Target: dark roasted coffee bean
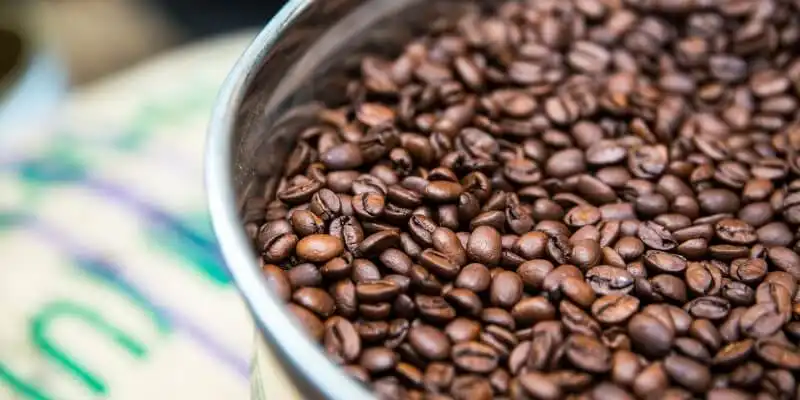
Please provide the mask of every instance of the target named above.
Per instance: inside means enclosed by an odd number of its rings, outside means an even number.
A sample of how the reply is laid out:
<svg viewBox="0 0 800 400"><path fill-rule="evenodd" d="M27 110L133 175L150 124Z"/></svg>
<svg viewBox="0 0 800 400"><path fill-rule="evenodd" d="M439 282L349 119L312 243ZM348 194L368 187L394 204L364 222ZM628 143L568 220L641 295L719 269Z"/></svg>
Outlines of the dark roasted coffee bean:
<svg viewBox="0 0 800 400"><path fill-rule="evenodd" d="M393 54L362 54L341 85L341 101L334 106L320 102L315 120L298 132L281 175L254 177L269 183L254 197L243 199L242 226L258 252L259 264L270 289L333 359L381 399L581 399L630 398L789 399L797 397L800 366L800 252L800 137L797 120L800 61L795 60L800 27L792 2L643 0L635 1L570 0L564 3L503 1L490 8L470 8L440 17Z"/></svg>
<svg viewBox="0 0 800 400"><path fill-rule="evenodd" d="M648 247L656 250L667 251L674 249L677 245L677 243L670 232L662 226L654 222L648 221L640 225L638 231L638 238Z"/></svg>
<svg viewBox="0 0 800 400"><path fill-rule="evenodd" d="M490 289L490 301L492 305L504 308L510 308L520 300L523 290L523 283L520 277L515 273L508 271L503 271L493 277Z"/></svg>
<svg viewBox="0 0 800 400"><path fill-rule="evenodd" d="M631 318L628 324L628 331L632 341L637 350L648 356L662 356L669 352L675 336L674 326L666 324L654 316L643 313L638 313Z"/></svg>
<svg viewBox="0 0 800 400"><path fill-rule="evenodd" d="M466 371L474 373L487 373L496 368L499 362L499 357L493 348L483 343L473 341L471 342L462 342L455 344L452 348L452 352L451 356L455 365Z"/></svg>
<svg viewBox="0 0 800 400"><path fill-rule="evenodd" d="M685 278L686 284L690 291L698 295L703 296L707 295L714 296L719 294L723 284L722 271L716 266L710 263L704 262L690 262L685 272Z"/></svg>
<svg viewBox="0 0 800 400"><path fill-rule="evenodd" d="M544 374L536 372L528 372L519 376L512 381L510 387L510 394L512 398L516 399L535 398L533 399L552 400L562 398L562 392L559 386L554 381Z"/></svg>
<svg viewBox="0 0 800 400"><path fill-rule="evenodd" d="M322 340L324 335L325 329L323 324L317 316L304 307L289 303L287 307L290 312L312 338L318 342Z"/></svg>
<svg viewBox="0 0 800 400"><path fill-rule="evenodd" d="M711 382L711 372L708 367L700 363L689 358L677 355L670 355L664 359L664 367L670 378L692 392L697 393L702 393L707 390Z"/></svg>
<svg viewBox="0 0 800 400"><path fill-rule="evenodd" d="M640 397L645 398L654 393L661 393L669 386L669 378L662 362L658 361L652 363L643 369L637 377L636 377L632 386L634 393Z"/></svg>
<svg viewBox="0 0 800 400"><path fill-rule="evenodd" d="M351 322L341 317L334 317L325 322L326 329L324 336L324 347L329 356L338 363L346 363L351 362L357 359L361 351L361 340L356 329Z"/></svg>
<svg viewBox="0 0 800 400"><path fill-rule="evenodd" d="M291 291L292 289L290 281L286 273L280 267L270 264L264 264L261 269L268 286L277 298L282 301L288 301L291 295Z"/></svg>
<svg viewBox="0 0 800 400"><path fill-rule="evenodd" d="M705 296L696 298L684 306L684 309L695 318L704 318L712 320L719 320L725 318L730 310L730 302L724 298L713 296Z"/></svg>
<svg viewBox="0 0 800 400"><path fill-rule="evenodd" d="M419 325L411 328L408 335L408 339L416 352L422 356L430 360L442 360L448 357L450 353L450 344L446 335L440 330L430 326L424 325Z"/></svg>

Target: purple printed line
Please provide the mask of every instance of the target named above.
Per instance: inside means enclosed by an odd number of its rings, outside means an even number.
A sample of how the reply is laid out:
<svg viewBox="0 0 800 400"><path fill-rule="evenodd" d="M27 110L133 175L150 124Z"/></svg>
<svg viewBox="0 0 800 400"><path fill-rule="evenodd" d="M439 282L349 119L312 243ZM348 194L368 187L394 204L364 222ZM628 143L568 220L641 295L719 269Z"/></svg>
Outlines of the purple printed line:
<svg viewBox="0 0 800 400"><path fill-rule="evenodd" d="M100 265L107 273L124 280L132 287L144 295L157 312L163 316L168 322L178 330L184 332L201 346L212 357L233 369L239 377L249 378L249 366L247 361L242 359L218 341L209 333L195 323L190 318L178 311L170 308L157 301L141 287L125 277L123 271L110 262L94 254L90 254L87 249L62 233L34 218L28 218L26 225L33 229L33 231L44 236L48 241L56 245L63 251L76 258L95 260L95 265ZM87 269L83 265L78 268Z"/></svg>

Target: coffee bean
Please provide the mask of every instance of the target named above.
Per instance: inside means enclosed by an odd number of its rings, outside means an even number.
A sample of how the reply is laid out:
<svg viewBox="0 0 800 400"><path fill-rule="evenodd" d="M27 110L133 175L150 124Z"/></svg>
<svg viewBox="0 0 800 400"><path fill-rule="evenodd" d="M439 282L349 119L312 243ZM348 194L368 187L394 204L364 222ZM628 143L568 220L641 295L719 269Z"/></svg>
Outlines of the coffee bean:
<svg viewBox="0 0 800 400"><path fill-rule="evenodd" d="M683 337L680 337L675 340L674 346L677 351L700 362L707 364L711 362L711 355L708 350L703 344L703 343L695 339Z"/></svg>
<svg viewBox="0 0 800 400"><path fill-rule="evenodd" d="M644 368L636 378L633 384L633 392L640 397L646 397L653 393L661 393L669 386L669 378L662 362L657 361Z"/></svg>
<svg viewBox="0 0 800 400"><path fill-rule="evenodd" d="M654 271L666 273L681 273L686 269L688 264L685 258L681 256L657 250L648 250L645 254L643 261L647 267L653 269Z"/></svg>
<svg viewBox="0 0 800 400"><path fill-rule="evenodd" d="M373 347L364 349L359 360L359 364L368 371L373 374L374 374L394 369L399 359L398 355L392 351L384 347Z"/></svg>
<svg viewBox="0 0 800 400"><path fill-rule="evenodd" d="M326 351L330 357L339 363L347 363L352 362L357 359L361 351L361 341L357 331L350 321L340 317L334 317L325 322L324 346Z"/></svg>
<svg viewBox="0 0 800 400"><path fill-rule="evenodd" d="M292 295L292 300L296 303L315 313L321 317L326 318L333 314L335 307L334 300L322 289L310 287L306 287L296 290Z"/></svg>
<svg viewBox="0 0 800 400"><path fill-rule="evenodd" d="M674 327L664 323L654 316L642 313L638 313L631 318L627 326L629 334L636 349L646 355L654 357L662 356L669 352L675 335Z"/></svg>
<svg viewBox="0 0 800 400"><path fill-rule="evenodd" d="M295 267L287 271L287 277L292 287L297 288L311 286L315 287L321 285L323 279L319 270L315 265L308 263L304 263L295 266Z"/></svg>
<svg viewBox="0 0 800 400"><path fill-rule="evenodd" d="M671 379L675 381L689 390L695 393L702 393L707 390L711 382L711 373L709 368L700 363L689 358L677 355L670 355L664 359L664 368Z"/></svg>
<svg viewBox="0 0 800 400"><path fill-rule="evenodd" d="M677 245L677 243L670 232L660 225L650 221L647 221L640 225L638 232L639 239L648 247L656 250L667 251L674 249Z"/></svg>
<svg viewBox="0 0 800 400"><path fill-rule="evenodd" d="M286 306L294 317L309 334L311 338L317 341L321 341L323 338L325 330L324 326L317 316L305 308L291 303Z"/></svg>
<svg viewBox="0 0 800 400"><path fill-rule="evenodd" d="M779 270L789 273L796 279L800 279L800 256L794 252L785 247L776 246L769 249L768 252L768 259L773 266Z"/></svg>
<svg viewBox="0 0 800 400"><path fill-rule="evenodd" d="M441 331L433 327L424 325L420 325L410 328L408 339L415 351L426 358L432 360L443 360L447 358L450 353L450 344L446 335Z"/></svg>
<svg viewBox="0 0 800 400"><path fill-rule="evenodd" d="M472 399L488 400L492 398L492 390L490 382L485 378L475 375L462 375L454 378L453 383L450 389L451 394L455 400L474 400Z"/></svg>
<svg viewBox="0 0 800 400"><path fill-rule="evenodd" d="M635 297L624 294L610 294L597 299L592 305L592 314L600 323L611 325L622 323L626 321L638 311L639 304L639 300Z"/></svg>
<svg viewBox="0 0 800 400"><path fill-rule="evenodd" d="M545 298L541 296L536 296L523 299L516 303L512 308L511 313L516 323L517 327L527 327L541 321L555 319L556 315L555 307Z"/></svg>
<svg viewBox="0 0 800 400"><path fill-rule="evenodd" d="M741 316L740 323L740 330L746 335L753 338L761 338L770 336L780 330L785 322L785 315L778 311L777 306L773 303L760 303L752 306Z"/></svg>
<svg viewBox="0 0 800 400"><path fill-rule="evenodd" d="M373 234L365 238L358 246L356 250L358 254L369 255L378 254L389 248L395 248L399 245L400 237L399 232L392 230L385 230Z"/></svg>
<svg viewBox="0 0 800 400"><path fill-rule="evenodd" d="M510 308L520 300L523 289L523 283L520 277L515 273L508 271L503 271L496 275L492 280L490 291L490 300L492 305L505 308Z"/></svg>
<svg viewBox="0 0 800 400"><path fill-rule="evenodd" d="M569 276L560 282L559 289L563 295L574 303L584 308L589 308L595 300L595 293L590 285L585 282L582 278L574 277Z"/></svg>
<svg viewBox="0 0 800 400"><path fill-rule="evenodd" d="M768 266L765 260L755 258L757 259L737 259L732 262L730 268L730 273L731 277L744 283L749 284L755 284L761 282L766 275Z"/></svg>
<svg viewBox="0 0 800 400"><path fill-rule="evenodd" d="M790 50L800 35L790 5L741 1L714 6L665 0L608 4L595 0L573 0L569 3L501 2L494 8L453 13L431 22L428 30L393 54L362 54L341 86L342 101L329 107L322 102L315 122L298 132L281 175L255 177L269 183L256 197L243 199L242 221L245 232L254 242L268 286L344 369L382 398L436 399L543 398L795 398L800 332L800 258L795 229L800 222L800 137L792 120L799 103L793 81L800 81L800 66Z"/></svg>
<svg viewBox="0 0 800 400"><path fill-rule="evenodd" d="M611 369L611 353L603 344L593 337L581 335L572 335L567 343L566 355L570 362L577 367L591 373L604 373Z"/></svg>
<svg viewBox="0 0 800 400"><path fill-rule="evenodd" d="M705 295L714 296L719 294L722 287L722 271L714 265L704 262L690 262L688 267L685 272L685 278L687 287L696 294L701 296Z"/></svg>
<svg viewBox="0 0 800 400"><path fill-rule="evenodd" d="M418 310L422 317L432 323L445 323L455 318L456 316L456 312L454 308L445 301L445 299L439 296L417 295L414 300Z"/></svg>
<svg viewBox="0 0 800 400"><path fill-rule="evenodd" d="M419 257L421 263L425 268L438 277L445 279L454 279L459 272L459 266L446 255L433 249L425 249Z"/></svg>
<svg viewBox="0 0 800 400"><path fill-rule="evenodd" d="M600 325L591 316L569 301L562 300L559 305L559 311L562 317L562 321L569 331L589 336L597 336L600 331Z"/></svg>
<svg viewBox="0 0 800 400"><path fill-rule="evenodd" d="M547 275L555 268L552 263L546 260L539 259L537 260L533 260L527 261L518 266L516 271L527 288L538 290L542 289Z"/></svg>
<svg viewBox="0 0 800 400"><path fill-rule="evenodd" d="M455 343L476 340L481 329L481 325L475 321L460 317L455 319L446 326L445 332L452 342Z"/></svg>
<svg viewBox="0 0 800 400"><path fill-rule="evenodd" d="M390 301L400 293L401 289L398 285L391 281L386 280L382 281L376 281L365 283L360 283L356 285L356 293L360 302L367 303L374 303Z"/></svg>
<svg viewBox="0 0 800 400"><path fill-rule="evenodd" d="M264 264L261 268L268 286L276 297L282 301L288 301L291 295L291 284L285 272L277 266L270 264Z"/></svg>
<svg viewBox="0 0 800 400"><path fill-rule="evenodd" d="M466 289L456 288L448 291L444 294L445 299L457 309L470 316L479 316L483 309L483 305L479 296L473 292Z"/></svg>
<svg viewBox="0 0 800 400"><path fill-rule="evenodd" d="M455 202L463 192L463 187L459 184L455 182L443 181L436 181L428 184L425 188L423 194L425 198L438 203L448 203Z"/></svg>
<svg viewBox="0 0 800 400"><path fill-rule="evenodd" d="M469 259L475 262L492 265L499 263L502 249L500 233L494 228L487 226L480 226L473 231L470 236L466 251Z"/></svg>
<svg viewBox="0 0 800 400"><path fill-rule="evenodd" d="M726 299L714 296L705 296L696 298L684 306L684 309L695 318L704 318L712 320L719 320L724 318L730 310L730 302Z"/></svg>
<svg viewBox="0 0 800 400"><path fill-rule="evenodd" d="M537 372L529 372L519 376L511 382L510 389L510 393L513 398L532 398L546 400L562 398L562 393L559 386L545 375Z"/></svg>
<svg viewBox="0 0 800 400"><path fill-rule="evenodd" d="M496 368L499 362L499 357L494 350L488 345L473 341L469 342L462 342L455 344L452 348L452 352L451 356L455 365L464 370L473 373L487 373Z"/></svg>
<svg viewBox="0 0 800 400"><path fill-rule="evenodd" d="M757 341L755 345L755 353L764 361L770 365L780 368L784 368L794 370L800 369L800 351L796 346L773 339L765 338Z"/></svg>

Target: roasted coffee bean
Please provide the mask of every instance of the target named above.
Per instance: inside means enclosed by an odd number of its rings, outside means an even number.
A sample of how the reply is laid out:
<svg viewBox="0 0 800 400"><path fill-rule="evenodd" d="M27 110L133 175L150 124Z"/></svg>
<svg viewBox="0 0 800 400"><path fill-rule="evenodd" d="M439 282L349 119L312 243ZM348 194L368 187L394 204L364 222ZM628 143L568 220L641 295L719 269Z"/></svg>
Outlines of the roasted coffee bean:
<svg viewBox="0 0 800 400"><path fill-rule="evenodd" d="M414 300L418 310L422 317L432 323L445 323L455 318L456 316L456 311L444 298L437 296L417 295Z"/></svg>
<svg viewBox="0 0 800 400"><path fill-rule="evenodd" d="M502 1L490 8L470 8L443 16L394 54L362 54L341 83L341 99L334 107L319 103L316 121L298 131L281 176L255 176L269 183L257 196L243 200L242 225L255 246L269 288L337 363L381 398L436 399L542 398L785 399L796 397L800 328L800 243L800 136L796 121L800 67L795 55L800 29L792 4L770 1L707 2L569 0L563 3Z"/></svg>
<svg viewBox="0 0 800 400"><path fill-rule="evenodd" d="M658 361L652 363L643 369L635 379L632 388L635 394L642 398L646 398L653 393L661 393L669 386L669 378L662 362Z"/></svg>
<svg viewBox="0 0 800 400"><path fill-rule="evenodd" d="M502 247L500 234L497 230L489 226L479 226L471 233L466 251L470 260L487 265L494 265L498 264L500 260Z"/></svg>
<svg viewBox="0 0 800 400"><path fill-rule="evenodd" d="M308 287L304 287L295 291L292 295L292 300L298 304L313 312L323 318L326 318L332 315L335 310L335 304L334 299L323 290L318 288Z"/></svg>
<svg viewBox="0 0 800 400"><path fill-rule="evenodd" d="M692 392L697 393L704 393L708 388L711 383L711 373L708 367L700 363L689 358L677 355L670 355L664 359L664 368L671 379Z"/></svg>
<svg viewBox="0 0 800 400"><path fill-rule="evenodd" d="M700 296L709 295L714 296L719 294L723 284L722 271L713 264L705 262L690 262L685 272L685 278L686 284L690 291Z"/></svg>
<svg viewBox="0 0 800 400"><path fill-rule="evenodd" d="M446 335L441 331L433 327L424 325L419 325L411 328L409 332L408 339L416 352L422 356L430 360L444 360L449 356L450 350L450 344Z"/></svg>
<svg viewBox="0 0 800 400"><path fill-rule="evenodd" d="M275 296L282 301L288 301L291 295L291 291L292 289L291 284L287 275L284 271L277 266L270 264L264 264L261 268L267 284Z"/></svg>
<svg viewBox="0 0 800 400"><path fill-rule="evenodd" d="M770 338L765 338L757 341L755 345L755 352L757 356L770 365L779 368L783 368L792 370L796 370L800 369L800 350L794 345L785 342Z"/></svg>
<svg viewBox="0 0 800 400"><path fill-rule="evenodd" d="M544 374L536 372L528 372L519 376L512 381L510 387L510 393L512 398L517 399L530 398L546 400L557 399L562 398L562 392L559 386L554 381Z"/></svg>
<svg viewBox="0 0 800 400"><path fill-rule="evenodd" d="M467 265L460 270L454 282L455 287L467 289L477 293L483 292L489 288L492 281L490 273L487 267L482 264L474 263Z"/></svg>
<svg viewBox="0 0 800 400"><path fill-rule="evenodd" d="M450 391L450 392L454 400L469 400L476 399L487 400L492 398L492 389L491 384L488 379L477 375L461 375L454 378Z"/></svg>
<svg viewBox="0 0 800 400"><path fill-rule="evenodd" d="M520 277L515 273L508 271L503 271L493 277L490 289L490 301L492 305L504 308L510 308L516 304L520 299L523 291L523 283Z"/></svg>
<svg viewBox="0 0 800 400"><path fill-rule="evenodd" d="M673 325L666 324L658 318L648 314L642 313L638 313L631 318L627 326L629 334L633 343L637 350L646 355L654 357L662 356L668 353L672 345L675 335L675 330Z"/></svg>
<svg viewBox="0 0 800 400"><path fill-rule="evenodd" d="M702 342L692 338L680 337L675 340L674 347L678 352L684 355L706 364L710 363L711 359L711 355L708 350L703 344Z"/></svg>
<svg viewBox="0 0 800 400"><path fill-rule="evenodd" d="M517 328L527 327L541 321L555 319L556 315L555 307L545 298L541 296L535 296L522 299L513 306L511 313L515 320Z"/></svg>
<svg viewBox="0 0 800 400"><path fill-rule="evenodd" d="M399 356L394 352L384 347L372 347L370 348L364 349L359 360L359 364L368 371L373 374L390 370L394 368L399 360Z"/></svg>
<svg viewBox="0 0 800 400"><path fill-rule="evenodd" d="M577 367L590 373L604 373L611 369L611 352L601 343L593 337L578 334L570 337L567 343L566 355L570 362Z"/></svg>
<svg viewBox="0 0 800 400"><path fill-rule="evenodd" d="M689 314L696 318L703 318L713 320L719 320L725 318L730 310L730 302L724 298L713 296L697 297L685 305L684 308Z"/></svg>
<svg viewBox="0 0 800 400"><path fill-rule="evenodd" d="M474 373L488 373L495 369L499 362L499 357L494 349L488 345L478 342L473 341L469 342L462 342L455 344L452 348L452 352L451 356L455 365L463 370Z"/></svg>
<svg viewBox="0 0 800 400"><path fill-rule="evenodd" d="M324 346L326 351L331 358L338 363L347 363L352 362L357 359L361 351L361 340L356 329L351 322L341 317L334 317L325 322Z"/></svg>
<svg viewBox="0 0 800 400"><path fill-rule="evenodd" d="M648 250L645 254L643 261L647 267L652 269L657 272L670 273L676 274L684 271L687 267L687 262L685 258L681 256L662 251L654 250Z"/></svg>
<svg viewBox="0 0 800 400"><path fill-rule="evenodd" d="M323 338L325 330L324 326L317 316L305 308L291 303L286 306L290 312L312 338L317 341L321 341Z"/></svg>

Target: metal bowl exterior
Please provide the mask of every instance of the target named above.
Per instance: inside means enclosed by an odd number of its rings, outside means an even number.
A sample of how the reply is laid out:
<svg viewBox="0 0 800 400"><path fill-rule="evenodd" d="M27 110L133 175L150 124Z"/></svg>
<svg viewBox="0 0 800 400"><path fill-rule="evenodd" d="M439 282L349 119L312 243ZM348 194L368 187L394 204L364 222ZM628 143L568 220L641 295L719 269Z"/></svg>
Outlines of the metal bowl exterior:
<svg viewBox="0 0 800 400"><path fill-rule="evenodd" d="M271 199L283 166L283 162L298 133L316 120L320 106L316 101L336 101L345 91L347 67L356 66L364 53L395 53L418 32L428 27L431 21L442 16L455 17L460 11L498 4L492 0L291 0L263 30L245 52L224 84L212 117L207 145L206 182L212 222L226 263L268 345L304 397L354 400L372 397L365 389L350 379L339 367L328 360L319 347L311 341L285 310L283 304L267 289L249 239L245 235L240 214L246 199L256 195Z"/></svg>
<svg viewBox="0 0 800 400"><path fill-rule="evenodd" d="M249 243L241 227L233 186L235 144L234 135L241 105L258 71L266 65L262 61L272 58L272 52L287 27L311 9L315 0L291 0L262 31L244 53L222 87L217 104L213 112L207 144L206 184L212 221L224 257L231 273L246 300L260 330L302 395L307 398L321 398L354 400L372 398L363 388L352 381L340 368L329 361L315 344L310 341L302 330L284 310L283 305L267 290Z"/></svg>

